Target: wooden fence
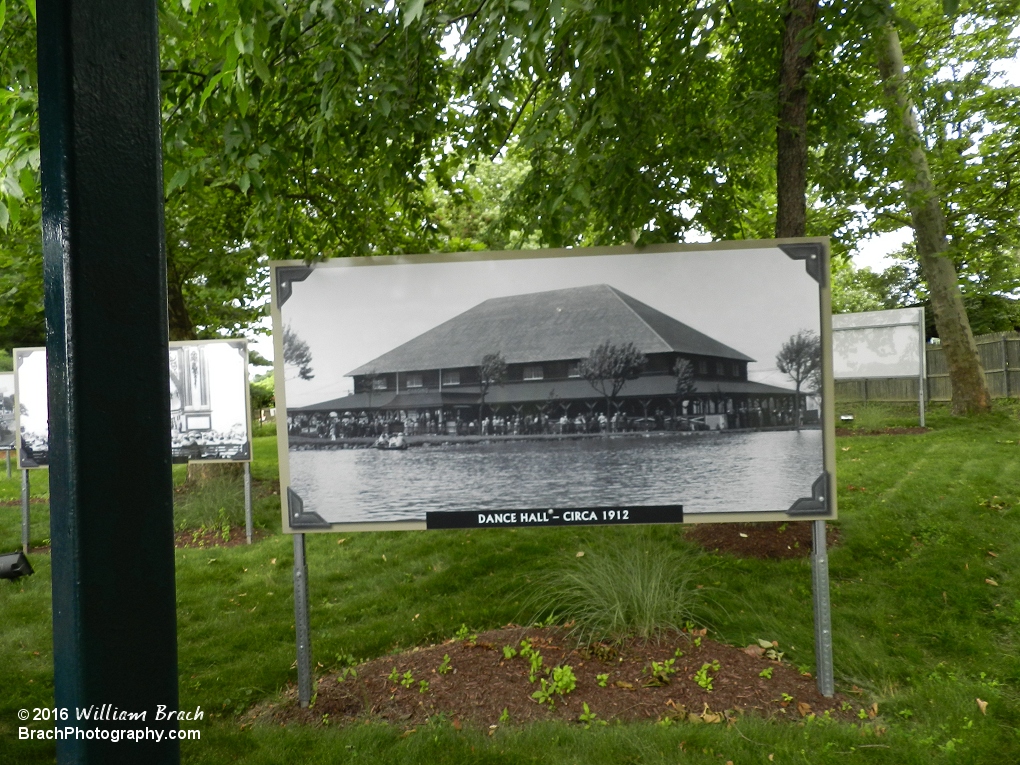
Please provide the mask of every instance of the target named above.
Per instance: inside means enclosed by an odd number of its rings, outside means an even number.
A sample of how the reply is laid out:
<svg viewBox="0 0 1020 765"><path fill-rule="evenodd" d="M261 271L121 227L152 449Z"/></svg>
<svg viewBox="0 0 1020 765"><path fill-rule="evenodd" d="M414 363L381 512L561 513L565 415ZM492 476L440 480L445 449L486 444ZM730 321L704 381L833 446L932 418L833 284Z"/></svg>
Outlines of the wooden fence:
<svg viewBox="0 0 1020 765"><path fill-rule="evenodd" d="M1007 398L1020 397L1020 333L1016 332L984 334L975 338L989 390L993 398ZM919 380L915 378L869 378L835 380L835 393L837 400L859 401L917 402ZM938 345L927 345L926 350L927 375L926 382L926 398L930 401L949 401L951 397L951 387L944 349Z"/></svg>

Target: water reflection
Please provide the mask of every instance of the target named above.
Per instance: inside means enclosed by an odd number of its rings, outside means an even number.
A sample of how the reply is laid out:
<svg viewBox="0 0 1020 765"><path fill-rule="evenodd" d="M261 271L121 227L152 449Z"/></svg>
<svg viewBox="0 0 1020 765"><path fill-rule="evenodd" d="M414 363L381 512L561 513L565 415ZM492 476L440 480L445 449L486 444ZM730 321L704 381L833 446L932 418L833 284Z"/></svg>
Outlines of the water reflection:
<svg viewBox="0 0 1020 765"><path fill-rule="evenodd" d="M686 513L710 512L785 511L797 498L810 496L812 484L823 469L821 430L713 434L684 437L604 438L580 440L522 441L416 447L405 451L348 450L290 451L291 487L302 497L305 507L332 523L424 520L425 511L626 505L683 504Z"/></svg>

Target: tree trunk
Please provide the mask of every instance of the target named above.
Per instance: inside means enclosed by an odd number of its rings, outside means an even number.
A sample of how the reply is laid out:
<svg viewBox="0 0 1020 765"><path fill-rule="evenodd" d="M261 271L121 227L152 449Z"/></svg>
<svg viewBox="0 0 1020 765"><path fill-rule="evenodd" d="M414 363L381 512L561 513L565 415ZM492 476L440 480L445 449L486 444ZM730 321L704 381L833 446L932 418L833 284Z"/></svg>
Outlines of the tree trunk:
<svg viewBox="0 0 1020 765"><path fill-rule="evenodd" d="M239 462L189 462L187 468L187 476L186 483L191 488L198 488L212 481L228 479L239 480L243 477L243 463Z"/></svg>
<svg viewBox="0 0 1020 765"><path fill-rule="evenodd" d="M806 236L806 208L808 147L807 136L808 93L805 83L805 76L812 63L812 54L801 55L817 13L817 0L790 0L784 19L784 30L780 68L777 138L777 207L776 234L777 238Z"/></svg>
<svg viewBox="0 0 1020 765"><path fill-rule="evenodd" d="M183 294L181 280L173 261L169 246L167 252L167 284L168 306L169 339L173 341L182 340L195 340L197 336L186 305Z"/></svg>
<svg viewBox="0 0 1020 765"><path fill-rule="evenodd" d="M899 145L894 149L901 158L907 203L911 216L916 248L923 275L928 286L936 324L946 356L952 390L952 410L954 414L963 415L991 410L990 396L958 284L958 277L954 264L946 254L949 248L946 233L946 224L939 196L935 189L913 103L909 97L899 36L893 24L889 23L879 32L878 63L884 86L891 129Z"/></svg>

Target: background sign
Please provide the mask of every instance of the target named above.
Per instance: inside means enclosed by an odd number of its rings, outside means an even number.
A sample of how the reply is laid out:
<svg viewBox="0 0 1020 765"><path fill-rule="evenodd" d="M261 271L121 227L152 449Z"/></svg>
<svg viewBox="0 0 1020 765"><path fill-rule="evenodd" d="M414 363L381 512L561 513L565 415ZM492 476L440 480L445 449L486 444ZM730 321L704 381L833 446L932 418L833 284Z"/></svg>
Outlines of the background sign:
<svg viewBox="0 0 1020 765"><path fill-rule="evenodd" d="M831 386L827 242L808 239L794 243L751 242L714 245L584 249L345 259L309 266L301 262L272 262L276 396L285 528L291 531L401 529L486 525L490 516L510 525L832 518L832 419L823 390ZM776 360L796 339L813 358L813 372L801 374L800 385ZM625 521L600 514L634 508Z"/></svg>
<svg viewBox="0 0 1020 765"><path fill-rule="evenodd" d="M204 461L251 461L251 433L246 340L229 340L171 341L169 352L171 436L173 462ZM43 467L48 464L48 410L45 348L27 348L14 350L17 399L16 425L20 469Z"/></svg>
<svg viewBox="0 0 1020 765"><path fill-rule="evenodd" d="M898 309L834 315L832 319L833 339L833 373L835 379L913 377L924 376L924 308Z"/></svg>
<svg viewBox="0 0 1020 765"><path fill-rule="evenodd" d="M10 450L15 447L16 439L15 410L14 406L15 392L15 382L13 373L0 373L0 450Z"/></svg>

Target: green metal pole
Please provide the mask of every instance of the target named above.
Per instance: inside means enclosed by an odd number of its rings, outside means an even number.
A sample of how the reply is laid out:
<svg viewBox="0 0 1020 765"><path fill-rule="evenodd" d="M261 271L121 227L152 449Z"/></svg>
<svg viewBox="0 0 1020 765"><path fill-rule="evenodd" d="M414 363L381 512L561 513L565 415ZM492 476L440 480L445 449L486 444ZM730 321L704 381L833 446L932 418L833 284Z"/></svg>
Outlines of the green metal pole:
<svg viewBox="0 0 1020 765"><path fill-rule="evenodd" d="M178 702L165 260L164 252L157 13L156 0L37 0L38 57L45 307L47 330L55 705L76 721L76 708L146 714L145 721L105 720L86 724L93 737L75 736L56 740L57 763L177 765L180 757L178 743L169 736L177 724L157 720L158 707L176 711ZM109 730L133 728L154 730L159 740L113 742Z"/></svg>

